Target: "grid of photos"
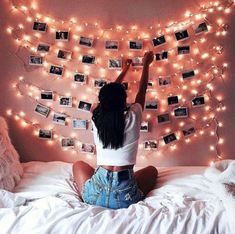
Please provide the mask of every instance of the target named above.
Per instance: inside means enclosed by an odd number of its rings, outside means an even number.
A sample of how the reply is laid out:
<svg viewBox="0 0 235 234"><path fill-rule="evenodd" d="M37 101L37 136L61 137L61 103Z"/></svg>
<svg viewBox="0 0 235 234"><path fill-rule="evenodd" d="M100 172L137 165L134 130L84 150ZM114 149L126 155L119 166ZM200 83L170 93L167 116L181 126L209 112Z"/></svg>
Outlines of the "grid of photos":
<svg viewBox="0 0 235 234"><path fill-rule="evenodd" d="M87 47L92 47L93 45L94 39L82 36L81 35L79 42L80 45Z"/></svg>
<svg viewBox="0 0 235 234"><path fill-rule="evenodd" d="M75 139L73 138L67 137L65 137L61 139L61 144L62 148L67 148L65 149L71 148L75 148Z"/></svg>
<svg viewBox="0 0 235 234"><path fill-rule="evenodd" d="M94 87L99 89L103 87L103 86L107 84L107 81L103 79L95 79L94 82Z"/></svg>
<svg viewBox="0 0 235 234"><path fill-rule="evenodd" d="M41 139L50 140L52 140L52 130L39 129L38 137Z"/></svg>
<svg viewBox="0 0 235 234"><path fill-rule="evenodd" d="M65 60L70 60L72 57L72 52L63 50L59 50L57 56L57 58Z"/></svg>
<svg viewBox="0 0 235 234"><path fill-rule="evenodd" d="M62 107L72 107L72 97L61 96L59 99L59 105Z"/></svg>
<svg viewBox="0 0 235 234"><path fill-rule="evenodd" d="M49 68L49 73L53 75L62 76L63 74L63 70L64 70L63 66L61 66L51 65L50 70Z"/></svg>
<svg viewBox="0 0 235 234"><path fill-rule="evenodd" d="M60 125L61 125L65 126L66 124L66 119L67 115L60 113L54 113L52 121L53 121L53 123Z"/></svg>
<svg viewBox="0 0 235 234"><path fill-rule="evenodd" d="M152 40L152 43L154 47L162 45L166 43L166 40L164 35L157 37Z"/></svg>
<svg viewBox="0 0 235 234"><path fill-rule="evenodd" d="M159 77L158 79L158 83L159 87L166 87L170 85L171 85L171 76L166 76L164 77Z"/></svg>
<svg viewBox="0 0 235 234"><path fill-rule="evenodd" d="M95 153L95 145L86 143L82 143L81 150L82 153L86 153L93 154Z"/></svg>
<svg viewBox="0 0 235 234"><path fill-rule="evenodd" d="M86 130L87 128L87 120L77 119L73 119L72 122L73 129L77 129Z"/></svg>
<svg viewBox="0 0 235 234"><path fill-rule="evenodd" d="M148 110L157 110L158 106L158 102L155 100L149 100L147 101L146 101L145 105L145 109Z"/></svg>
<svg viewBox="0 0 235 234"><path fill-rule="evenodd" d="M69 39L69 32L67 31L56 31L55 38L57 41L68 41Z"/></svg>
<svg viewBox="0 0 235 234"><path fill-rule="evenodd" d="M129 41L129 49L132 50L142 50L143 48L143 41L139 41L133 40L134 41Z"/></svg>
<svg viewBox="0 0 235 234"><path fill-rule="evenodd" d="M105 49L108 50L113 50L117 51L119 48L119 42L118 41L110 40L109 41L105 41Z"/></svg>
<svg viewBox="0 0 235 234"><path fill-rule="evenodd" d="M149 123L145 121L144 121L141 123L140 132L148 132L149 130Z"/></svg>
<svg viewBox="0 0 235 234"><path fill-rule="evenodd" d="M39 22L35 21L33 25L33 30L41 32L46 32L47 26L47 24L42 22Z"/></svg>
<svg viewBox="0 0 235 234"><path fill-rule="evenodd" d="M204 105L205 105L205 100L204 96L200 96L198 97L194 97L196 98L192 99L192 107L200 107Z"/></svg>
<svg viewBox="0 0 235 234"><path fill-rule="evenodd" d="M164 136L163 135L163 139L165 143L165 144L169 144L177 140L175 133L172 133L168 134Z"/></svg>
<svg viewBox="0 0 235 234"><path fill-rule="evenodd" d="M42 100L53 101L53 92L51 91L41 91L41 98Z"/></svg>
<svg viewBox="0 0 235 234"><path fill-rule="evenodd" d="M46 106L39 104L37 104L35 108L34 112L44 117L47 117L50 111L50 108Z"/></svg>
<svg viewBox="0 0 235 234"><path fill-rule="evenodd" d="M187 118L188 116L188 108L186 107L181 107L174 109L174 114L175 118Z"/></svg>
<svg viewBox="0 0 235 234"><path fill-rule="evenodd" d="M92 105L92 104L87 102L81 101L80 100L78 107L78 109L82 111L86 111L90 112Z"/></svg>
<svg viewBox="0 0 235 234"><path fill-rule="evenodd" d="M144 141L144 149L147 150L157 150L158 146L157 141L155 140L148 140Z"/></svg>
<svg viewBox="0 0 235 234"><path fill-rule="evenodd" d="M161 114L157 116L158 125L159 124L163 124L170 123L170 117L169 113L163 113L165 114Z"/></svg>
<svg viewBox="0 0 235 234"><path fill-rule="evenodd" d="M177 41L181 41L185 40L189 38L189 35L187 30L181 30L183 31L179 31L175 32L175 36Z"/></svg>
<svg viewBox="0 0 235 234"><path fill-rule="evenodd" d="M87 64L94 64L95 62L95 56L91 55L83 55L82 58L82 63Z"/></svg>
<svg viewBox="0 0 235 234"><path fill-rule="evenodd" d="M122 59L109 59L108 62L108 68L111 69L121 69L122 67Z"/></svg>
<svg viewBox="0 0 235 234"><path fill-rule="evenodd" d="M74 80L75 82L80 84L83 85L87 83L87 75L86 75L82 73L75 73L74 76Z"/></svg>
<svg viewBox="0 0 235 234"><path fill-rule="evenodd" d="M29 64L31 65L42 66L43 64L43 57L42 56L34 55L30 55L29 58Z"/></svg>
<svg viewBox="0 0 235 234"><path fill-rule="evenodd" d="M157 53L155 54L156 60L156 61L167 60L168 58L168 51L162 51L164 52Z"/></svg>

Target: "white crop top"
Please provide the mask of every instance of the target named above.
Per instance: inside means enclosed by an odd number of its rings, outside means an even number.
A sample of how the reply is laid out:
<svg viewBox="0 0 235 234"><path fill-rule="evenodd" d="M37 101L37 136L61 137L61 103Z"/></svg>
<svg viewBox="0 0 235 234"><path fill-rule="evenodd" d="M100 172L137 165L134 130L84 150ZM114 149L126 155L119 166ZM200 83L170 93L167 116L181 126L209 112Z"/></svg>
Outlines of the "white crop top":
<svg viewBox="0 0 235 234"><path fill-rule="evenodd" d="M139 137L142 118L142 107L139 103L135 103L130 106L130 109L126 113L125 127L124 134L124 142L123 147L116 149L111 149L109 148L103 149L103 145L99 138L96 127L93 121L92 121L94 140L96 145L97 159L97 165L121 166L128 165L133 165L136 163L136 159L138 148L138 141Z"/></svg>

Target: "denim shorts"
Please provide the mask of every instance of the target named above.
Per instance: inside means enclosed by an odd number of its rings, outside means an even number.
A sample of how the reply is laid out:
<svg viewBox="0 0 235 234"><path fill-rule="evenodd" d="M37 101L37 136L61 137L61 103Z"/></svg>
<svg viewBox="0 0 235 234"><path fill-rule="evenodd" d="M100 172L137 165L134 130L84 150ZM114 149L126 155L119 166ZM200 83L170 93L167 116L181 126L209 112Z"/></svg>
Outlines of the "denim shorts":
<svg viewBox="0 0 235 234"><path fill-rule="evenodd" d="M133 204L138 202L144 199L144 195L142 191L138 187L134 174L133 169L128 169L116 172L111 171L104 168L99 165L95 170L95 172L93 176L85 182L82 193L82 197L85 203L109 208L114 209L126 208Z"/></svg>

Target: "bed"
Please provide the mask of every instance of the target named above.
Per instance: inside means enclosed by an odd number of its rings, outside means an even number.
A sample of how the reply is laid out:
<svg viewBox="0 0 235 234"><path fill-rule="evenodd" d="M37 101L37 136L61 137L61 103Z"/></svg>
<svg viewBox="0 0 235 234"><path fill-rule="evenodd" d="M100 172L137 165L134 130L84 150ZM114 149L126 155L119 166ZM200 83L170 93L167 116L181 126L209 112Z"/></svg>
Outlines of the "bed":
<svg viewBox="0 0 235 234"><path fill-rule="evenodd" d="M227 213L226 206L221 200L221 197L215 195L208 177L205 176L206 167L180 167L158 168L159 172L158 182L155 187L148 195L145 200L133 205L126 209L112 210L96 206L92 206L81 202L76 193L72 176L72 164L63 162L35 162L22 163L23 169L23 176L19 184L15 187L13 192L9 192L5 190L0 190L0 228L0 233L30 233L37 234L80 233L84 234L103 233L121 234L134 233L159 233L164 234L181 233L206 234L210 233L227 234L235 232L231 223L232 215Z"/></svg>

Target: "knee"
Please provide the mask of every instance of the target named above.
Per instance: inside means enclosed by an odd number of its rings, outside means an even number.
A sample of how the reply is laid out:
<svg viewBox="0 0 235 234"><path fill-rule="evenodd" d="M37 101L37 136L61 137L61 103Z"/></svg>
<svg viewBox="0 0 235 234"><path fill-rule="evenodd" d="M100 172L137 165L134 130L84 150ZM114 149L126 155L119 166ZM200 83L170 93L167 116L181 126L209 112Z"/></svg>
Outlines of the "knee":
<svg viewBox="0 0 235 234"><path fill-rule="evenodd" d="M148 169L153 176L157 178L158 174L158 170L156 169L157 168L151 165L147 167L149 168Z"/></svg>

